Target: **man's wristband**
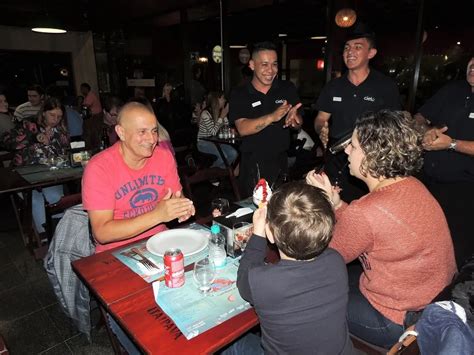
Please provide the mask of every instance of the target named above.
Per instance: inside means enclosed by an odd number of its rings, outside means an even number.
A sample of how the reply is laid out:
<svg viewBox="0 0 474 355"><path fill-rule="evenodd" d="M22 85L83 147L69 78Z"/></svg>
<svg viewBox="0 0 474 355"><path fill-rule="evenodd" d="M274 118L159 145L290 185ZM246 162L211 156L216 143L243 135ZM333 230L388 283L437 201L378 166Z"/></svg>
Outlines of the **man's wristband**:
<svg viewBox="0 0 474 355"><path fill-rule="evenodd" d="M457 145L457 141L456 139L452 139L450 144L449 145L448 150L451 151L456 151Z"/></svg>

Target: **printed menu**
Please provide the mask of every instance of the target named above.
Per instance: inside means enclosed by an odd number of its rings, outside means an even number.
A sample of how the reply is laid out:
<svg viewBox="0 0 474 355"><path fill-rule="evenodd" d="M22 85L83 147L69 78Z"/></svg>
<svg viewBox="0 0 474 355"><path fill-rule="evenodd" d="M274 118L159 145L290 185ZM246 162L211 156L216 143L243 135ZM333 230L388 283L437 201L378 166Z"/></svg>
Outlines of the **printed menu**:
<svg viewBox="0 0 474 355"><path fill-rule="evenodd" d="M234 259L228 257L227 264L224 268L217 271L217 275L211 287L211 290L205 295L200 293L193 279L193 271L185 273L186 280L184 285L179 288L167 288L161 281L158 294L154 299L161 308L173 321L188 340L193 338L206 331L243 312L252 307L249 303L242 299L236 286L237 274L238 267Z"/></svg>

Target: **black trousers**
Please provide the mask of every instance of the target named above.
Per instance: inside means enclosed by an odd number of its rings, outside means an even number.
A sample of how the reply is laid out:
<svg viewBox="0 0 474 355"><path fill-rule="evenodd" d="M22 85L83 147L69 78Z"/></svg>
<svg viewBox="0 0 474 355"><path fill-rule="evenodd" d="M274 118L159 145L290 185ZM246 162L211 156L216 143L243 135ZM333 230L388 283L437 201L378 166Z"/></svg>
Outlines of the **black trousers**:
<svg viewBox="0 0 474 355"><path fill-rule="evenodd" d="M254 188L260 178L265 178L268 182L270 186L283 174L286 174L288 169L287 152L242 152L241 157L239 179L239 185L241 196L246 197L251 196Z"/></svg>
<svg viewBox="0 0 474 355"><path fill-rule="evenodd" d="M424 175L422 179L427 187L439 203L445 214L452 237L457 266L458 270L474 252L474 182L463 182L445 183L439 182Z"/></svg>

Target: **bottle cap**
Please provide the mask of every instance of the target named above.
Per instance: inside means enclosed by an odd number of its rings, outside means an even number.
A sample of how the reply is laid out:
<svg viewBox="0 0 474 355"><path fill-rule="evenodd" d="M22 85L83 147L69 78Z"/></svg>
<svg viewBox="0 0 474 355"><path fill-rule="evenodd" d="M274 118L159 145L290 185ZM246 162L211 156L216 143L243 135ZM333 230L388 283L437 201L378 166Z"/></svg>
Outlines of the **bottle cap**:
<svg viewBox="0 0 474 355"><path fill-rule="evenodd" d="M218 225L215 224L211 226L211 233L215 234L220 233L220 229L219 225Z"/></svg>

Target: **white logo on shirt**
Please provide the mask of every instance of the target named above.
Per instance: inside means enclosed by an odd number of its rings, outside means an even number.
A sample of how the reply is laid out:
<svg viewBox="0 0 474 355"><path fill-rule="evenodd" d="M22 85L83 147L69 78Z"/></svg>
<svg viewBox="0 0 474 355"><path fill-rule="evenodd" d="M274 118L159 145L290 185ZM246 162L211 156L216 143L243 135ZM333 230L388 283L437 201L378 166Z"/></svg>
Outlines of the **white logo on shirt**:
<svg viewBox="0 0 474 355"><path fill-rule="evenodd" d="M474 118L474 112L471 112L469 116L469 118Z"/></svg>
<svg viewBox="0 0 474 355"><path fill-rule="evenodd" d="M261 105L261 101L257 101L252 103L252 107L256 107L260 105Z"/></svg>
<svg viewBox="0 0 474 355"><path fill-rule="evenodd" d="M342 102L342 98L340 97L333 97L333 101L340 102Z"/></svg>
<svg viewBox="0 0 474 355"><path fill-rule="evenodd" d="M365 96L364 99L366 101L374 102L375 100L375 98L370 96Z"/></svg>
<svg viewBox="0 0 474 355"><path fill-rule="evenodd" d="M278 99L274 101L276 102L274 103L279 104L283 104L285 100L283 99Z"/></svg>

